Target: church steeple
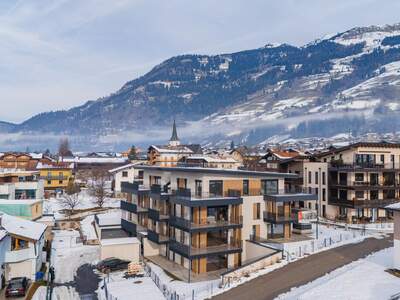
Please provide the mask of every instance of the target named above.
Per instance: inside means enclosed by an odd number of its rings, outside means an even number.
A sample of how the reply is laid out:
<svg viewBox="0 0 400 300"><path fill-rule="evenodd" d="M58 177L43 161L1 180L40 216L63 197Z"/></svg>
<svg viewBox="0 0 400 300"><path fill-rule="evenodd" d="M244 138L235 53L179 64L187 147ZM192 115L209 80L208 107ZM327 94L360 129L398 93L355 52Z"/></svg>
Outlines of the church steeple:
<svg viewBox="0 0 400 300"><path fill-rule="evenodd" d="M180 143L177 133L176 124L174 119L172 131L172 135L169 142L170 146L176 146L180 145Z"/></svg>

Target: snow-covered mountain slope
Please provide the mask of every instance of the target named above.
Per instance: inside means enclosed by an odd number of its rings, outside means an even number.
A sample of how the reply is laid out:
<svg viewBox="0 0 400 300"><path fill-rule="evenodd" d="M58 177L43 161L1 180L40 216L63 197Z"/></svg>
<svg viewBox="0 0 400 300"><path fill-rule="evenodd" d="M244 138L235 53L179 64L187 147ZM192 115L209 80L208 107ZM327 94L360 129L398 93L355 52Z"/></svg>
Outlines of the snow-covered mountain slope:
<svg viewBox="0 0 400 300"><path fill-rule="evenodd" d="M273 45L269 44L262 48L234 53L211 56L203 55L186 55L174 57L162 63L143 76L128 82L114 94L66 111L42 113L16 126L9 126L9 132L15 133L28 132L52 134L85 135L92 138L81 141L100 140L115 143L116 139L110 138L130 132L125 138L135 142L152 130L169 126L175 117L178 121L183 135L194 141L222 142L233 139L237 142L259 143L273 136L285 136L292 138L315 136L333 136L339 133L352 131L355 135L370 132L392 132L400 129L400 121L397 115L400 109L400 24L380 27L376 26L357 28L312 42L302 47L295 47L287 44Z"/></svg>

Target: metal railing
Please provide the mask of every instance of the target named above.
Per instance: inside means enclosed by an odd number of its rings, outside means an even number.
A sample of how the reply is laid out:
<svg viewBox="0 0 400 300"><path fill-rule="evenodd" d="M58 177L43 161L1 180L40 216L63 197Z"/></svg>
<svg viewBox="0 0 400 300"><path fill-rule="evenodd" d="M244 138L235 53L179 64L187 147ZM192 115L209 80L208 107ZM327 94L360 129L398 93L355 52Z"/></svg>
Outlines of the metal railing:
<svg viewBox="0 0 400 300"><path fill-rule="evenodd" d="M187 257L203 255L218 253L229 252L241 251L243 246L241 240L232 240L226 243L221 241L221 244L210 246L197 248L192 246L190 247L187 245L177 241L171 237L169 246L170 250L182 254Z"/></svg>
<svg viewBox="0 0 400 300"><path fill-rule="evenodd" d="M285 215L281 213L273 213L265 211L263 213L263 220L269 223L275 223L292 222L296 220L297 219L295 214L290 213L289 215Z"/></svg>
<svg viewBox="0 0 400 300"><path fill-rule="evenodd" d="M381 199L377 199L369 200L368 199L362 200L358 199L352 200L333 198L328 199L328 204L332 205L347 206L345 207L356 208L383 208L388 205L395 203L400 202L400 198Z"/></svg>
<svg viewBox="0 0 400 300"><path fill-rule="evenodd" d="M352 169L400 169L400 164L391 162L389 163L376 163L372 162L368 163L360 163L356 162L350 163L343 163L339 161L335 161L337 162L331 162L329 165L330 168L345 170L347 169L351 170Z"/></svg>
<svg viewBox="0 0 400 300"><path fill-rule="evenodd" d="M219 227L239 226L243 224L243 218L242 216L234 218L232 218L229 220L213 220L207 219L199 220L199 223L196 223L181 217L174 216L170 216L170 225L177 227L184 228L189 230L194 229L203 229Z"/></svg>

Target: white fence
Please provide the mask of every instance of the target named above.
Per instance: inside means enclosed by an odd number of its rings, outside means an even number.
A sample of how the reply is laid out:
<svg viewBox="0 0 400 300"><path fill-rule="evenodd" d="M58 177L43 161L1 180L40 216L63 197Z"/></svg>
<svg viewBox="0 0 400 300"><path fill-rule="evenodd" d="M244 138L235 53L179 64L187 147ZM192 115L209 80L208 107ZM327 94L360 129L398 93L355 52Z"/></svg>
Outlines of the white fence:
<svg viewBox="0 0 400 300"><path fill-rule="evenodd" d="M147 276L150 276L154 282L164 295L166 299L171 300L193 300L204 299L212 296L215 291L219 288L220 282L219 280L213 281L209 281L201 283L182 283L182 287L176 288L171 285L171 278L162 276L157 272L153 270L150 265L146 264L145 269Z"/></svg>

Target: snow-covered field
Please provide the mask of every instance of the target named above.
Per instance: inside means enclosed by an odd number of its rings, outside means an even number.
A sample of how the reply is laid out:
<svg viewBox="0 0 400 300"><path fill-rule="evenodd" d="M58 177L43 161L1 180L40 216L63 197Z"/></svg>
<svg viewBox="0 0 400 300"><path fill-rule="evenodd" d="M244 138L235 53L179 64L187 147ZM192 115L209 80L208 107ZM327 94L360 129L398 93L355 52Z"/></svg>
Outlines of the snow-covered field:
<svg viewBox="0 0 400 300"><path fill-rule="evenodd" d="M361 259L336 270L316 280L298 288L293 289L289 292L278 297L278 299L296 299L307 300L322 299L326 300L347 299L357 300L378 299L389 299L390 296L400 292L400 279L384 271L392 266L393 248L388 248L373 254L364 259Z"/></svg>
<svg viewBox="0 0 400 300"><path fill-rule="evenodd" d="M58 287L54 287L52 295L52 299L57 300L79 300L81 299L79 295L73 288L62 286ZM45 300L46 298L47 288L42 286L37 289L37 290L34 295L33 294L32 300Z"/></svg>

